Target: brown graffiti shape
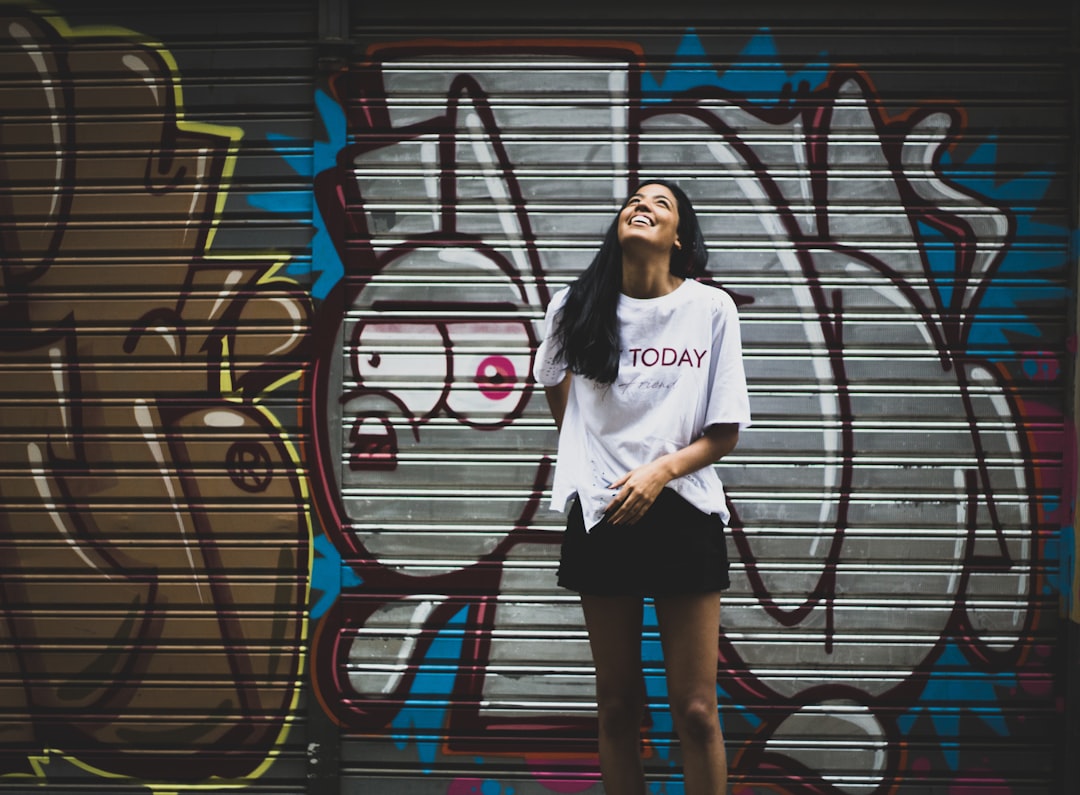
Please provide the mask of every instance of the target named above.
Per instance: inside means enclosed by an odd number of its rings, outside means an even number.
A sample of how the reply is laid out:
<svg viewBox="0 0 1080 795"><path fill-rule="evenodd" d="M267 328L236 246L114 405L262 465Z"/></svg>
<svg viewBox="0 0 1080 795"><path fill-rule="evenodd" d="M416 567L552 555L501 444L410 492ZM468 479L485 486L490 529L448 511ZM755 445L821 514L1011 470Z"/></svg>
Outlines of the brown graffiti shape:
<svg viewBox="0 0 1080 795"><path fill-rule="evenodd" d="M0 775L32 772L27 756L56 753L91 771L158 782L234 779L257 774L281 740L299 679L306 599L309 529L297 462L278 423L256 400L299 369L309 312L305 299L261 264L204 259L231 143L228 136L180 122L176 84L165 55L126 39L67 35L38 16L26 14L0 19L0 71L8 79L0 128L0 375L0 555L0 750Z"/></svg>

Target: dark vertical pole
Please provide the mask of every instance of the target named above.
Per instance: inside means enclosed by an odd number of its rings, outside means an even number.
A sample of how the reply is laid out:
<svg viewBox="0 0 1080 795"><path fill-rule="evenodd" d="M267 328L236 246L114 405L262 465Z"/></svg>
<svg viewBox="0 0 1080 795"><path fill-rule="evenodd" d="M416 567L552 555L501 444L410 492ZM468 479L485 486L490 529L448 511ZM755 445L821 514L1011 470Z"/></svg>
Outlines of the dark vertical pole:
<svg viewBox="0 0 1080 795"><path fill-rule="evenodd" d="M319 36L318 59L320 71L327 72L335 71L346 66L351 47L349 0L318 0L318 30Z"/></svg>
<svg viewBox="0 0 1080 795"><path fill-rule="evenodd" d="M307 698L307 725L306 740L307 762L306 795L339 795L341 791L340 727L327 716L316 698L309 681L305 694ZM309 667L308 676L312 675Z"/></svg>
<svg viewBox="0 0 1080 795"><path fill-rule="evenodd" d="M306 795L341 795L341 730L316 698L313 683L309 680L306 684L306 728L307 772ZM318 38L312 88L312 101L314 102L318 82L333 74L348 68L351 54L350 7L349 0L318 0ZM311 204L313 213L319 212L314 199ZM314 676L312 667L307 665L307 676ZM314 622L309 625L309 637L314 631ZM313 117L317 117L318 111L313 108Z"/></svg>
<svg viewBox="0 0 1080 795"><path fill-rule="evenodd" d="M1073 504L1070 518L1075 538L1064 540L1073 547L1069 550L1063 549L1062 561L1072 559L1073 570L1071 580L1064 585L1069 588L1069 594L1062 594L1063 604L1068 608L1063 610L1064 670L1065 715L1062 743L1062 773L1061 792L1080 792L1080 621L1080 586L1080 560L1075 559L1077 523L1077 507L1075 501L1080 493L1080 483L1073 483ZM1065 65L1069 71L1070 93L1070 154L1068 195L1069 229L1069 260L1071 264L1072 310L1072 325L1075 339L1080 338L1080 308L1077 297L1080 284L1080 7L1071 3L1071 34ZM1080 447L1080 364L1074 351L1072 363L1072 388L1071 415L1074 438L1065 442L1072 444L1074 455Z"/></svg>

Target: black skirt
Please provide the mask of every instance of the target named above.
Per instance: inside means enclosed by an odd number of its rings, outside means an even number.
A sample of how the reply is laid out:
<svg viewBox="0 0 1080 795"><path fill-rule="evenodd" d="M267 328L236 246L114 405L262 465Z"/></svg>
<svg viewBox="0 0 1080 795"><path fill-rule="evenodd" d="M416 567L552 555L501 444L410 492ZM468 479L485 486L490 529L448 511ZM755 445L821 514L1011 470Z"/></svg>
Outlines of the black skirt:
<svg viewBox="0 0 1080 795"><path fill-rule="evenodd" d="M665 488L644 516L634 525L612 526L604 519L587 534L579 501L574 499L562 544L558 581L560 586L582 594L613 596L658 596L703 593L725 590L730 586L729 569L723 522L718 514L705 514L671 489Z"/></svg>

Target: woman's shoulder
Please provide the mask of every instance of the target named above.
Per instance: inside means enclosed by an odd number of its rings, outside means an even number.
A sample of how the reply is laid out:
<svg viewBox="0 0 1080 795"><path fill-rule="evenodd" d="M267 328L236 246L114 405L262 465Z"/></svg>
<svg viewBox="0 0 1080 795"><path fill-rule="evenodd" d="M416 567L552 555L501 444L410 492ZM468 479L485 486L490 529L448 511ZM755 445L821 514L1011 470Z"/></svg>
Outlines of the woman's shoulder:
<svg viewBox="0 0 1080 795"><path fill-rule="evenodd" d="M687 292L687 300L698 302L710 307L715 311L723 313L728 312L737 312L737 307L734 300L726 290L712 282L688 279L685 286L690 289Z"/></svg>

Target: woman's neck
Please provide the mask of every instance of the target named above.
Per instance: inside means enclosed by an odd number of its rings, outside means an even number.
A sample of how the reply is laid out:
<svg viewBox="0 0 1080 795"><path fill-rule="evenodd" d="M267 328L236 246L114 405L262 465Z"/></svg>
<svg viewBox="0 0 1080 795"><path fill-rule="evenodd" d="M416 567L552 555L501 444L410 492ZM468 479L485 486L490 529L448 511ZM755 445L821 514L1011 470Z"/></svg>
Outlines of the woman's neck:
<svg viewBox="0 0 1080 795"><path fill-rule="evenodd" d="M636 266L624 259L622 271L622 293L630 297L642 299L655 298L668 294L678 288L684 280L671 274L669 261L647 267Z"/></svg>

